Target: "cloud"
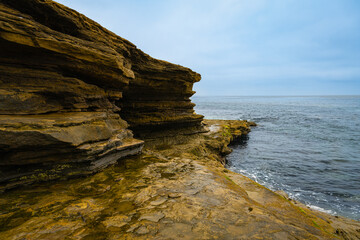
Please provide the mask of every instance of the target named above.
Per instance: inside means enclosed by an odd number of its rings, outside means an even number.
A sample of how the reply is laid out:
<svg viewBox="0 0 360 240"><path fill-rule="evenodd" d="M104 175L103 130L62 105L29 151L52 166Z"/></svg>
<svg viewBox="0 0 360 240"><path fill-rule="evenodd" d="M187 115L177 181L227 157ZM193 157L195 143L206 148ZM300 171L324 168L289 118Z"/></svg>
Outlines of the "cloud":
<svg viewBox="0 0 360 240"><path fill-rule="evenodd" d="M332 1L318 0L272 0L207 0L174 0L170 1L160 0L105 0L101 1L89 0L60 0L58 1L83 13L119 35L131 41L144 51L152 56L189 67L202 74L203 80L195 85L199 93L215 94L221 92L225 94L235 89L241 89L244 82L251 82L252 87L248 89L247 95L270 92L272 82L275 93L286 93L286 89L278 86L288 86L289 91L293 91L292 84L305 94L310 93L309 85L322 86L320 93L326 91L340 94L355 93L360 94L359 82L360 78L360 17L360 2L353 0L336 0ZM334 81L344 83L345 88L332 83ZM262 87L266 81L266 90ZM326 80L329 84L326 88Z"/></svg>

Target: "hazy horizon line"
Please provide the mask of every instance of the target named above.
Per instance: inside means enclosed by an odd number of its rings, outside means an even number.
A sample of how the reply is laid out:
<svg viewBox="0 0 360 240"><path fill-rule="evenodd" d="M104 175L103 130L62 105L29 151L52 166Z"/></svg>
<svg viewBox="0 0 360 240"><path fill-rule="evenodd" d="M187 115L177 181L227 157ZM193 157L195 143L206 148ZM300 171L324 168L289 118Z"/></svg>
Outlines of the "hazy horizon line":
<svg viewBox="0 0 360 240"><path fill-rule="evenodd" d="M190 98L195 97L360 97L360 95L355 95L351 94L347 95L346 94L330 95L199 95L195 94Z"/></svg>

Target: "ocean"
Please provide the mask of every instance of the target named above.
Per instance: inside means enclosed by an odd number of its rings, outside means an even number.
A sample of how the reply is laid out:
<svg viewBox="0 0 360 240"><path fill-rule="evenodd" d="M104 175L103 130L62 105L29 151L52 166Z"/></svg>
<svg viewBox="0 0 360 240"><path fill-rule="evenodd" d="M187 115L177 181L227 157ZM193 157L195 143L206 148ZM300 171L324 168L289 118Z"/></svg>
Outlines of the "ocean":
<svg viewBox="0 0 360 240"><path fill-rule="evenodd" d="M233 151L227 158L228 162L227 169L240 173L273 190L282 190L288 193L291 198L302 202L312 208L332 214L345 216L360 221L360 96L316 96L294 97L211 97L193 96L192 101L196 104L195 111L209 119L249 120L257 123L258 127L253 127L251 132L243 142L233 147Z"/></svg>

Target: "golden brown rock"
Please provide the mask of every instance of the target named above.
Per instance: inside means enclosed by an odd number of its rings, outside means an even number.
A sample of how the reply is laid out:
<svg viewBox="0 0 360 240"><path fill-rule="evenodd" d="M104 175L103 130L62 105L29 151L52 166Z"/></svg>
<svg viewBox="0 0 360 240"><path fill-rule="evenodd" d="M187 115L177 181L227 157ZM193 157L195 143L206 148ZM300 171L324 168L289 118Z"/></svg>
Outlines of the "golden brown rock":
<svg viewBox="0 0 360 240"><path fill-rule="evenodd" d="M202 116L195 114L189 98L193 93L192 88L193 83L200 80L200 75L187 68L152 58L138 49L135 45L107 30L88 18L62 5L50 0L0 0L0 45L1 49L0 62L0 182L6 188L21 183L57 178L63 175L76 175L89 173L98 170L124 156L139 153L142 147L141 141L133 139L128 127L140 138L155 138L181 134L191 134L202 131Z"/></svg>
<svg viewBox="0 0 360 240"><path fill-rule="evenodd" d="M0 0L0 181L2 189L21 184L95 172L125 156L140 153L143 142L132 137L128 124L135 134L145 138L148 143L144 154L126 159L99 173L86 177L57 182L43 183L6 192L0 195L0 239L340 239L360 239L360 224L355 221L314 211L301 204L273 192L243 176L224 169L225 155L231 151L227 146L231 141L239 140L250 131L249 126L255 124L244 121L205 121L208 133L193 134L204 131L201 124L202 116L194 114L189 97L193 94L192 87L193 83L200 80L200 75L184 67L151 58L126 40L119 37L82 15L51 0Z"/></svg>
<svg viewBox="0 0 360 240"><path fill-rule="evenodd" d="M360 223L349 219L332 216L312 210L302 204L286 198L239 174L226 170L220 162L223 157L219 152L234 136L228 133L235 133L238 137L249 132L248 122L206 120L210 132L191 136L186 143L157 149L145 149L144 154L123 160L117 165L112 166L99 173L85 178L68 180L55 184L43 183L33 187L13 190L0 195L0 239L173 239L358 239L360 235Z"/></svg>

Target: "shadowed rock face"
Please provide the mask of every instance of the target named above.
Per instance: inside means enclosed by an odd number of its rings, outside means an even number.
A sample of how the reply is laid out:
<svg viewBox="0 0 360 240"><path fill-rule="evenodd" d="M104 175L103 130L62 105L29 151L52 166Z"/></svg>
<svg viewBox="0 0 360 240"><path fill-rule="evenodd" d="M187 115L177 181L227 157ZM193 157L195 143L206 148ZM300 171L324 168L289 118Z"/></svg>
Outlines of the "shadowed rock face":
<svg viewBox="0 0 360 240"><path fill-rule="evenodd" d="M192 90L193 83L200 80L200 75L187 68L152 58L138 49L133 44L109 31L79 13L53 1L41 0L0 0L0 7L0 163L0 181L5 187L32 182L38 179L53 179L65 175L79 175L94 172L125 156L140 153L143 141L134 139L130 128L135 135L144 139L152 139L169 135L190 134L202 131L202 116L194 113L193 106L189 98L194 94Z"/></svg>

